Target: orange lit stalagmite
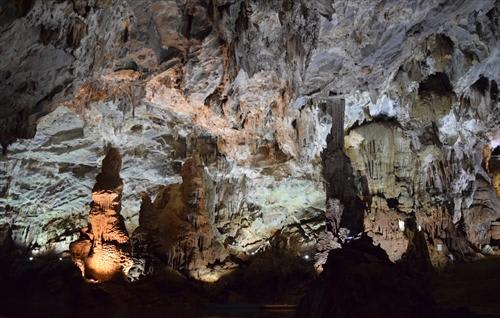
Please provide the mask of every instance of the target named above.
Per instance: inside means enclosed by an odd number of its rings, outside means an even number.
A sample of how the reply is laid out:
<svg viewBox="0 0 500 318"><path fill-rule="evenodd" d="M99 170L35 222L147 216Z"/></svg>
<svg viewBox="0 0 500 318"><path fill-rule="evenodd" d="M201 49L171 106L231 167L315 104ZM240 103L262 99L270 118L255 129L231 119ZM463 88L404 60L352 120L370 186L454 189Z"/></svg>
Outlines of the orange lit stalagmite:
<svg viewBox="0 0 500 318"><path fill-rule="evenodd" d="M132 265L132 261L129 255L130 248L128 235L122 218L120 214L123 183L119 175L121 167L121 157L119 151L114 148L110 148L102 163L102 171L97 177L92 193L92 200L89 215L89 225L81 230L81 237L70 245L70 249L73 259L82 271L83 276L100 281L106 281L121 273L126 274Z"/></svg>

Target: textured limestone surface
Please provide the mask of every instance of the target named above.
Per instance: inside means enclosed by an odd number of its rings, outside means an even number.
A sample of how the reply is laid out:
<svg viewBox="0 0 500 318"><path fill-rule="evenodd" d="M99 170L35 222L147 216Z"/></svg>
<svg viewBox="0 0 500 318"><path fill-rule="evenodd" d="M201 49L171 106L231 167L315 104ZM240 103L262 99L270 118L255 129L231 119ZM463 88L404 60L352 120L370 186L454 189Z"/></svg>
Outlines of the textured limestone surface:
<svg viewBox="0 0 500 318"><path fill-rule="evenodd" d="M425 235L432 260L435 265L480 249L491 240L491 223L500 218L498 157L500 112L498 97L500 68L499 1L395 1L186 0L182 1L118 0L27 1L0 2L0 141L4 150L0 162L0 223L9 227L14 243L42 252L64 252L86 224L93 187L107 149L112 145L121 153L121 214L135 252L210 282L248 256L278 242L302 252L312 249L319 239L323 250L337 245L332 242L342 226L349 231L348 220L362 215L364 230L396 261L406 252L409 242L403 227L411 218ZM337 131L327 140L333 122L327 99L345 99L342 150L331 146L332 139L338 144ZM338 213L339 227L334 229L325 220L325 207L330 203L329 213ZM338 178L336 158L341 158L344 173ZM333 173L323 176L323 168Z"/></svg>
<svg viewBox="0 0 500 318"><path fill-rule="evenodd" d="M133 264L130 254L129 237L121 215L121 199L123 188L123 183L120 177L121 161L121 156L117 148L109 148L103 160L101 171L97 176L96 183L93 188L87 227L81 229L80 238L70 244L71 256L85 277L99 281L109 280L121 273L126 275Z"/></svg>

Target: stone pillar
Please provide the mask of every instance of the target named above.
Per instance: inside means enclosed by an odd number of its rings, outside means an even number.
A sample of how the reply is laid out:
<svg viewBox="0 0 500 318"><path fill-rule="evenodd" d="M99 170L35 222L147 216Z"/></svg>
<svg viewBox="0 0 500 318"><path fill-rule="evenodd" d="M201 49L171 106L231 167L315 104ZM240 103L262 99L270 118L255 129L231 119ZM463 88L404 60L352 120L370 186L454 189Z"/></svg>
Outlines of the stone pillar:
<svg viewBox="0 0 500 318"><path fill-rule="evenodd" d="M76 241L70 244L70 250L74 261L85 277L99 281L105 281L111 279L120 273L127 274L133 262L129 254L130 247L128 234L122 217L120 213L123 184L119 174L121 167L121 156L118 150L110 147L102 163L102 169L96 179L96 183L92 191L92 199L89 215L89 225L81 231L81 237Z"/></svg>
<svg viewBox="0 0 500 318"><path fill-rule="evenodd" d="M345 103L345 99L337 98L328 100L327 104L332 118L332 125L330 134L332 139L331 141L334 146L338 149L343 150L344 144L344 125Z"/></svg>
<svg viewBox="0 0 500 318"><path fill-rule="evenodd" d="M344 153L344 126L345 100L338 97L334 97L320 102L327 107L324 109L332 115L332 126L331 131L327 139L327 148L322 152L323 170L324 178L326 182L327 202L327 217L332 225L331 229L336 236L338 231L341 227L349 230L350 234L354 235L362 231L363 227L363 217L364 211L363 204L357 194L354 179L353 171L350 160Z"/></svg>

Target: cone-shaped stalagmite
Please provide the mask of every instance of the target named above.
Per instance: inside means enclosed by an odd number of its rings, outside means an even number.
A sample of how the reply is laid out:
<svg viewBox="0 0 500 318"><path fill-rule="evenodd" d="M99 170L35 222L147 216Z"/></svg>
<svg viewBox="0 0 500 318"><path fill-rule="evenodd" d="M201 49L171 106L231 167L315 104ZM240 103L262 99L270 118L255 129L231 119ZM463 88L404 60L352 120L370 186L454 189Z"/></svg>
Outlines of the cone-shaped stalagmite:
<svg viewBox="0 0 500 318"><path fill-rule="evenodd" d="M81 230L81 237L70 245L70 249L73 259L80 268L85 277L91 278L100 281L108 280L120 273L126 274L132 263L128 254L129 248L129 238L121 215L120 215L123 184L119 174L121 167L121 157L119 151L114 148L110 148L102 163L102 170L96 179L96 183L92 191L92 201L90 207L88 227Z"/></svg>

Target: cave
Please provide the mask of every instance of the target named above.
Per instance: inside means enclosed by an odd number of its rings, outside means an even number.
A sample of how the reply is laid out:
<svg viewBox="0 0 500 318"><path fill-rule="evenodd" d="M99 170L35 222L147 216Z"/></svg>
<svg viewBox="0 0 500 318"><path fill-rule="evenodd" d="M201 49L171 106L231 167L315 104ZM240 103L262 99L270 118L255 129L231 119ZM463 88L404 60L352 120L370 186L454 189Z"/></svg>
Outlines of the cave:
<svg viewBox="0 0 500 318"><path fill-rule="evenodd" d="M432 122L435 117L441 117L449 113L456 97L447 74L443 72L439 72L432 74L419 83L418 90L417 100L414 104L411 115L413 118L428 122Z"/></svg>
<svg viewBox="0 0 500 318"><path fill-rule="evenodd" d="M238 0L0 0L0 221L0 317L117 317L254 318L463 317L500 317L500 137L498 0L458 1Z"/></svg>

